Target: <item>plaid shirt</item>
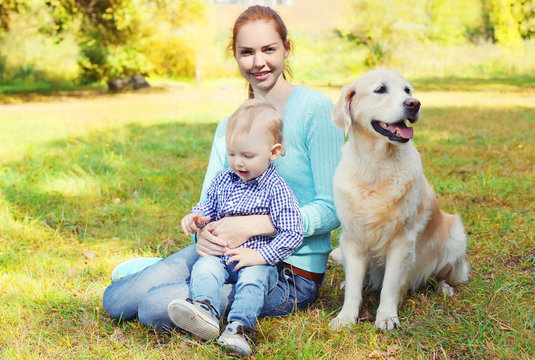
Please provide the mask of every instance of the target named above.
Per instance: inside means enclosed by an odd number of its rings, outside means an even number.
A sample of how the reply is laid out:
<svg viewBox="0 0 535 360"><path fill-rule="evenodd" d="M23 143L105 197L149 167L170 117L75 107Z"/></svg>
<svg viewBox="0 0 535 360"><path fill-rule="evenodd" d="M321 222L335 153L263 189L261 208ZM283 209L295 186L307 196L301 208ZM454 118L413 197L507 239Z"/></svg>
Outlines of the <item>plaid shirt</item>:
<svg viewBox="0 0 535 360"><path fill-rule="evenodd" d="M253 236L241 246L250 248L259 251L268 264L273 265L287 258L301 245L303 237L303 226L299 205L291 190L283 179L276 172L274 166L270 165L268 169L256 179L243 181L229 168L219 171L211 183L206 195L207 199L193 208L192 212L200 213L205 216L210 216L213 222L227 216L260 215L269 215L277 233L276 237L268 236Z"/></svg>

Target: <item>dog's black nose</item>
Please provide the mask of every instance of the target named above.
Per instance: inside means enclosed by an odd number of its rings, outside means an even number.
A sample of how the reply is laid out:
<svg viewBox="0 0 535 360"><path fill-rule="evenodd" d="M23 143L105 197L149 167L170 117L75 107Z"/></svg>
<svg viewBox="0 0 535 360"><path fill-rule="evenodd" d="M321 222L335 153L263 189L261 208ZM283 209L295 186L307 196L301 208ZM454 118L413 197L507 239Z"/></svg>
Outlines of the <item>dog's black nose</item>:
<svg viewBox="0 0 535 360"><path fill-rule="evenodd" d="M420 101L414 98L409 98L404 101L404 105L409 109L414 111L418 111L421 105Z"/></svg>

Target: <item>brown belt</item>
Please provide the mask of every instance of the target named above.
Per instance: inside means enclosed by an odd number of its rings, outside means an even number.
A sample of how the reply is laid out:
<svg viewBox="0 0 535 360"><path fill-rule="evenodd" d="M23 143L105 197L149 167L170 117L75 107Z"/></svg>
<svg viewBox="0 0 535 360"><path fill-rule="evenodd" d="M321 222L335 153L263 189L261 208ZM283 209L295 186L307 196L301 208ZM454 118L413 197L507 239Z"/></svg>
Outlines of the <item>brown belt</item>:
<svg viewBox="0 0 535 360"><path fill-rule="evenodd" d="M286 263L284 263L284 268L288 268L289 269L295 274L303 277L307 279L315 282L319 284L323 281L324 273L317 273L311 272L298 268Z"/></svg>

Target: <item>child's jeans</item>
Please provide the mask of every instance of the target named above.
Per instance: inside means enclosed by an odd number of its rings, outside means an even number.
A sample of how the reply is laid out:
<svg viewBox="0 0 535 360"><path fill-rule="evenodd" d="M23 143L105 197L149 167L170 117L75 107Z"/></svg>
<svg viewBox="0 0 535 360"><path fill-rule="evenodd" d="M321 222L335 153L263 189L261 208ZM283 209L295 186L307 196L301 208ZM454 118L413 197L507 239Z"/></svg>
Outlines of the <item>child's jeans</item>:
<svg viewBox="0 0 535 360"><path fill-rule="evenodd" d="M263 307L268 292L274 288L278 280L277 266L263 265L248 266L240 269L236 272L234 269L238 262L233 262L227 265L222 257L214 256L203 256L198 259L192 269L190 284L190 292L193 300L209 300L214 308L219 310L221 305L221 289L225 283L235 283L235 294L228 317L228 322L237 321L254 329L257 318Z"/></svg>

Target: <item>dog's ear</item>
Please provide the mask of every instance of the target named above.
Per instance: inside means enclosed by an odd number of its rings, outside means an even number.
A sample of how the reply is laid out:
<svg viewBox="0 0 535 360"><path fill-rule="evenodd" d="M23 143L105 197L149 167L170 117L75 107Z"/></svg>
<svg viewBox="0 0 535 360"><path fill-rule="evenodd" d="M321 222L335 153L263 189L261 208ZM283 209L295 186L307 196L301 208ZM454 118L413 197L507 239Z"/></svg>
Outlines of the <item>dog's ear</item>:
<svg viewBox="0 0 535 360"><path fill-rule="evenodd" d="M350 108L351 106L351 102L355 100L356 94L351 84L343 87L341 92L341 96L338 102L336 103L332 113L332 120L334 124L343 130L346 136L349 132L352 122L351 112Z"/></svg>

